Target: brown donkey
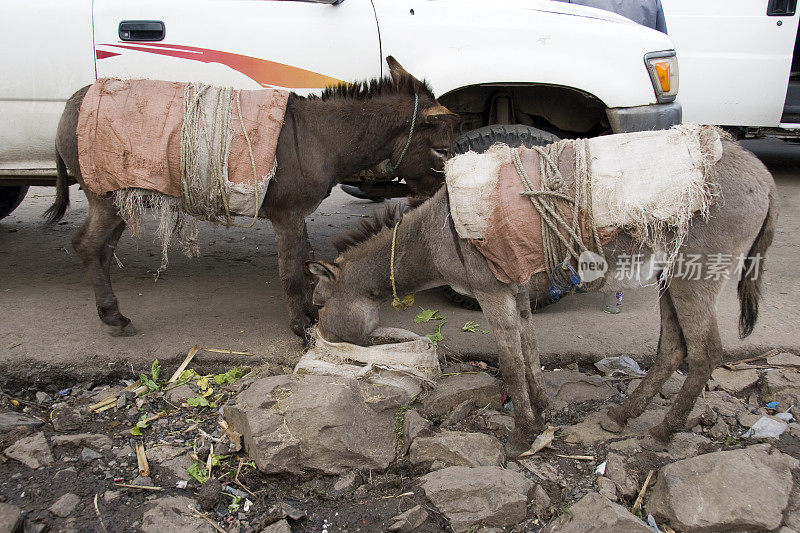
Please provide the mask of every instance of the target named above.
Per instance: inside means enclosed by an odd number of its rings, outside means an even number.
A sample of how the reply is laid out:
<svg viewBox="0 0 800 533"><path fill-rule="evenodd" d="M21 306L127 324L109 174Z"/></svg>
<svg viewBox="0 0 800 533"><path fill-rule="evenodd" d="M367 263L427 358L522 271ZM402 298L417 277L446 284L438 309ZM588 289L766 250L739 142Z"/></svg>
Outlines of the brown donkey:
<svg viewBox="0 0 800 533"><path fill-rule="evenodd" d="M492 328L498 347L500 368L514 402L516 424L525 431L541 430L544 424L542 413L547 405L528 294L530 290L547 291L549 277L537 273L526 287L497 281L483 256L457 234L451 219L447 192L445 187L432 198L403 217L397 228L394 269L398 295L446 284L476 296ZM610 409L602 427L618 433L630 418L639 416L670 375L687 359L689 374L663 421L651 430L651 435L664 442L676 430L682 428L698 395L723 356L715 310L716 299L724 283L723 278L690 280L675 276L659 295L661 330L656 360L639 387L620 406ZM333 263L309 262L309 270L321 279L314 292L314 304L322 306L319 313L319 333L324 339L362 344L377 326L380 304L393 298L389 274L393 231L402 214L397 210L339 242L340 255ZM733 142L723 140L723 155L715 167L721 197L712 205L708 221L696 216L680 251L685 254L741 254L763 258L773 238L776 213L774 178L756 157ZM746 260L744 267L756 271L739 279L738 292L741 308L739 329L742 338L752 331L758 315L762 261ZM640 247L629 234L623 232L603 249L609 264L616 264L617 257ZM608 279L605 290L614 290L617 279Z"/></svg>
<svg viewBox="0 0 800 533"><path fill-rule="evenodd" d="M304 218L314 211L334 186L344 178L388 160L396 165L396 175L405 178L414 193L430 195L441 185L444 160L448 157L452 141L452 123L459 118L439 104L428 86L408 73L390 55L387 59L392 77L327 88L320 97L290 94L276 152L278 166L261 208L275 228L281 281L288 297L291 330L303 338L317 313L311 302L314 278L304 269L304 262L313 258ZM84 187L89 204L86 220L72 239L74 248L84 264L94 289L98 314L112 335L132 335L136 332L129 319L120 312L109 278L109 267L116 245L126 225L114 206L112 195L96 196ZM56 146L58 158L58 189L56 201L47 214L51 224L62 217L69 203L66 169L83 185L78 159L76 128L79 111L88 86L69 98L58 127ZM410 128L416 112L413 135Z"/></svg>

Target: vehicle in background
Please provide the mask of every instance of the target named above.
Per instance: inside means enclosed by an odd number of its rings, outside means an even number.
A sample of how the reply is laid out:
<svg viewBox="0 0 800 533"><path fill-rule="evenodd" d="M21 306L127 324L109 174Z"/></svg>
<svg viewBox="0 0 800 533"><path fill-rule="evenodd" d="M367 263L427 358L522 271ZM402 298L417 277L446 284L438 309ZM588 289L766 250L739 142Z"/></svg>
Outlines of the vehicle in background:
<svg viewBox="0 0 800 533"><path fill-rule="evenodd" d="M426 77L443 104L462 115L460 147L465 150L492 140L539 145L559 137L595 136L606 133L661 128L680 122L681 109L675 98L678 86L675 55L670 38L612 13L548 0L510 0L493 4L478 0L329 0L307 1L159 0L9 0L0 4L4 30L0 35L0 71L7 73L0 81L0 218L9 214L24 196L28 186L55 184L54 138L65 100L78 89L101 77L144 78L203 82L249 89L274 85L306 95L332 83L370 78L387 73L383 57L392 54L413 74ZM403 195L403 184L395 180L371 182L355 176L349 180L375 198Z"/></svg>
<svg viewBox="0 0 800 533"><path fill-rule="evenodd" d="M681 79L680 98L685 122L721 125L739 138L766 136L795 140L800 139L800 47L796 9L797 0L662 0L668 32L674 42L679 61Z"/></svg>

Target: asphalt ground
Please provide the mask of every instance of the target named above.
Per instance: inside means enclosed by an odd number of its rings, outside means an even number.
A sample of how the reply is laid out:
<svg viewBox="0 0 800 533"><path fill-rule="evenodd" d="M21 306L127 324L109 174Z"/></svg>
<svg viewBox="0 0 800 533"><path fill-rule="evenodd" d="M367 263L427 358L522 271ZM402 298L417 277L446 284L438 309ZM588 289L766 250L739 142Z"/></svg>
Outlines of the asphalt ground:
<svg viewBox="0 0 800 533"><path fill-rule="evenodd" d="M132 338L109 338L96 315L91 288L69 240L83 219L88 204L76 185L71 188L72 204L61 224L48 229L39 217L53 201L54 189L33 187L22 205L10 216L0 221L0 384L102 379L109 376L135 376L156 358L176 365L193 345L253 353L250 357L200 351L193 364L197 368L270 363L292 366L301 356L302 342L289 331L286 304L277 271L277 253L270 223L261 220L254 229L229 229L204 224L200 237L201 257L189 259L173 248L168 269L154 280L160 261L159 243L154 242L155 221L148 222L140 238L123 235L116 253L121 265L113 267L112 280L123 313L130 317L140 333ZM743 142L767 164L777 180L780 202L777 235L767 256L760 319L752 336L740 341L737 334L738 305L733 282L728 283L718 303L718 314L726 359L745 357L776 348L800 353L800 233L800 146L771 139ZM567 298L537 314L534 321L544 364L561 365L573 360L593 361L605 356L626 354L646 363L654 356L658 340L659 322L655 288L624 292L623 312L615 316L602 312L602 294L587 294ZM469 321L484 323L481 313L462 309L449 302L438 288L417 294L417 305L438 310L447 320L442 330L447 348L468 358L493 359L496 351L492 334L462 332L460 327ZM331 237L353 226L381 205L353 198L336 188L307 222L317 258L334 259ZM413 324L413 311L398 312L387 305L382 312L381 323L430 334L433 324Z"/></svg>

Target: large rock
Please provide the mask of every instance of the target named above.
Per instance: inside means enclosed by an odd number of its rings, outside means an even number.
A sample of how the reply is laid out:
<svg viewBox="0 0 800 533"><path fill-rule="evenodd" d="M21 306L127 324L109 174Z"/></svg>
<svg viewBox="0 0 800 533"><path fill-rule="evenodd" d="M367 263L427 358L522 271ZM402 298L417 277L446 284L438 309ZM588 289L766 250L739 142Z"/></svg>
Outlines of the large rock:
<svg viewBox="0 0 800 533"><path fill-rule="evenodd" d="M767 365L777 365L796 368L800 368L800 356L792 354L787 352L784 352L768 358L767 359Z"/></svg>
<svg viewBox="0 0 800 533"><path fill-rule="evenodd" d="M620 505L616 504L599 494L593 492L588 494L570 508L569 512L553 520L543 529L541 533L604 533L608 532L621 533L647 533L652 531L647 525Z"/></svg>
<svg viewBox="0 0 800 533"><path fill-rule="evenodd" d="M431 422L424 418L414 409L410 409L405 412L403 420L403 426L402 430L403 436L403 440L401 444L401 455L405 455L413 442L418 436L423 436L429 433L432 425Z"/></svg>
<svg viewBox="0 0 800 533"><path fill-rule="evenodd" d="M242 434L245 449L261 471L271 474L284 473L297 473L307 470L315 470L330 474L341 474L353 470L384 470L394 458L397 446L396 427L397 410L410 399L405 393L396 387L372 385L353 379L306 374L272 376L255 381L250 387L238 395L235 404L224 408L224 417L233 430Z"/></svg>
<svg viewBox="0 0 800 533"><path fill-rule="evenodd" d="M23 518L21 509L14 505L7 503L0 503L0 533L15 533L22 524Z"/></svg>
<svg viewBox="0 0 800 533"><path fill-rule="evenodd" d="M561 370L562 371L544 372L544 381L547 394L552 406L557 409L561 408L569 404L592 400L605 400L615 395L619 392L600 376L592 375L587 375L577 371Z"/></svg>
<svg viewBox="0 0 800 533"><path fill-rule="evenodd" d="M714 370L712 374L712 379L714 379L721 388L730 393L737 394L757 384L759 380L759 374L757 369L729 370L721 367Z"/></svg>
<svg viewBox="0 0 800 533"><path fill-rule="evenodd" d="M668 519L674 528L687 531L764 529L771 530L780 526L783 511L787 506L792 485L791 470L799 465L798 460L777 451L769 452L769 445L759 445L743 449L707 454L674 463L661 469L647 506L649 512Z"/></svg>
<svg viewBox="0 0 800 533"><path fill-rule="evenodd" d="M771 369L765 372L762 379L761 392L761 397L764 403L771 401L779 401L781 405L787 408L791 405L800 405L800 374L791 370Z"/></svg>
<svg viewBox="0 0 800 533"><path fill-rule="evenodd" d="M0 449L15 443L18 439L29 435L44 424L44 420L25 414L12 411L0 411Z"/></svg>
<svg viewBox="0 0 800 533"><path fill-rule="evenodd" d="M80 449L84 447L88 447L97 450L111 450L113 443L112 439L106 435L98 434L80 433L82 434L62 435L56 435L51 438L52 447L59 447L61 446L74 449Z"/></svg>
<svg viewBox="0 0 800 533"><path fill-rule="evenodd" d="M172 533L215 533L214 528L201 518L192 516L197 513L197 504L192 499L182 496L175 496L159 499L143 514L141 529L142 533L163 533L168 531Z"/></svg>
<svg viewBox="0 0 800 533"><path fill-rule="evenodd" d="M501 443L491 436L480 433L472 433L456 431L443 431L439 434L429 437L422 437L415 439L410 448L410 458L412 463L428 466L434 470L450 466L501 466L505 459Z"/></svg>
<svg viewBox="0 0 800 533"><path fill-rule="evenodd" d="M35 434L21 439L5 449L4 454L8 457L19 461L29 468L36 469L43 465L48 465L53 463L54 459L47 441L43 432L39 432Z"/></svg>
<svg viewBox="0 0 800 533"><path fill-rule="evenodd" d="M427 497L448 520L454 531L459 532L468 531L474 526L502 527L515 525L526 518L527 503L532 495L535 486L533 482L520 473L493 466L475 467L454 466L430 473L422 478L422 486Z"/></svg>
<svg viewBox="0 0 800 533"><path fill-rule="evenodd" d="M499 380L483 372L476 373L460 373L455 375L442 377L438 382L436 388L421 400L420 411L424 417L437 419L442 418L455 407L468 400L472 400L473 405L478 409L482 408L499 409L501 405L501 385Z"/></svg>

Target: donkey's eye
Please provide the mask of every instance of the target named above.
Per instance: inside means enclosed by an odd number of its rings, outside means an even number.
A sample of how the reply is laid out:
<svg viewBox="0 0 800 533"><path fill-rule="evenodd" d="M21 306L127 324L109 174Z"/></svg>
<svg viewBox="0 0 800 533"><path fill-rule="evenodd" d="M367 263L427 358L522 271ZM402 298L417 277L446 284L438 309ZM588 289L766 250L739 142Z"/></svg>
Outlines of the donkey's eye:
<svg viewBox="0 0 800 533"><path fill-rule="evenodd" d="M449 157L450 153L450 149L448 148L431 148L432 152L438 157L443 159L447 159Z"/></svg>

